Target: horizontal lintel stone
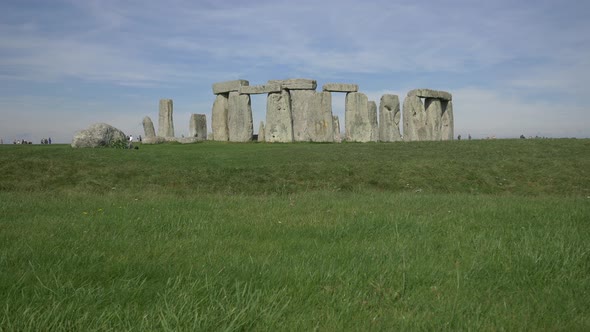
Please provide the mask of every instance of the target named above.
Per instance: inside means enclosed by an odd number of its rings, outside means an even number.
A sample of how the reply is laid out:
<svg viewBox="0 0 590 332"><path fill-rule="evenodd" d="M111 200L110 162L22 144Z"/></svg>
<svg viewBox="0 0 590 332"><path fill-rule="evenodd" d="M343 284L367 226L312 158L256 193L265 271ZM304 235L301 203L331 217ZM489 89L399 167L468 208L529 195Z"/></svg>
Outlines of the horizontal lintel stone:
<svg viewBox="0 0 590 332"><path fill-rule="evenodd" d="M334 83L333 83L328 83L324 84L322 89L323 91L334 92L358 92L358 88L359 89L357 84Z"/></svg>
<svg viewBox="0 0 590 332"><path fill-rule="evenodd" d="M239 93L242 94L263 94L279 92L281 91L281 85L279 84L264 84L266 85L246 86L241 86L239 89Z"/></svg>
<svg viewBox="0 0 590 332"><path fill-rule="evenodd" d="M448 101L452 100L452 96L450 93L443 91L434 90L426 89L415 89L408 92L407 96L416 96L422 98L432 98L444 100Z"/></svg>
<svg viewBox="0 0 590 332"><path fill-rule="evenodd" d="M249 81L245 80L232 80L234 81L230 81L215 83L212 85L213 93L214 95L225 93L233 92L237 92L241 86L247 86L249 85Z"/></svg>
<svg viewBox="0 0 590 332"><path fill-rule="evenodd" d="M289 79L285 80L269 80L267 84L279 84L283 89L292 90L315 90L317 86L316 80L306 79Z"/></svg>

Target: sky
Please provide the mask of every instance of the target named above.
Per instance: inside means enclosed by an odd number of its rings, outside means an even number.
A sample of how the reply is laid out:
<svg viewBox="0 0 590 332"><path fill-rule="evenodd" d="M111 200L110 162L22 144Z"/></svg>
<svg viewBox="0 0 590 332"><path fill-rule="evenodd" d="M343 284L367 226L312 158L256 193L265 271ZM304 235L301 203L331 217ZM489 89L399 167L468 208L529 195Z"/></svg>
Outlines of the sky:
<svg viewBox="0 0 590 332"><path fill-rule="evenodd" d="M324 83L354 83L377 104L382 94L397 94L402 102L408 91L419 87L447 91L453 94L455 135L504 138L529 136L590 138L590 111L587 98L590 92L590 0L505 0L483 1L311 0L223 0L1 0L0 5L0 137L6 143L22 138L36 143L50 136L55 143L70 143L76 132L98 122L105 122L133 135L143 134L142 118L150 115L157 129L159 99L173 99L175 136L187 135L190 116L194 113L205 114L210 127L213 96L211 85L216 82L245 78L254 86L276 79L305 78L317 80L319 91ZM252 102L255 134L260 121L265 121L266 95L253 95ZM344 94L333 94L333 111L344 129Z"/></svg>

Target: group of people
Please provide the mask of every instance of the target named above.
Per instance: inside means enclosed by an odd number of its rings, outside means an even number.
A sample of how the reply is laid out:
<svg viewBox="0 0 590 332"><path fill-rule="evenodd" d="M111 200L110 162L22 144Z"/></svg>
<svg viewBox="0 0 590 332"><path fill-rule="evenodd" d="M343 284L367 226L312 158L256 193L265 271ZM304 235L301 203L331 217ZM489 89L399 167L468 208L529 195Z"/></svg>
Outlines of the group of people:
<svg viewBox="0 0 590 332"><path fill-rule="evenodd" d="M20 140L21 139L17 140L15 139L13 142L13 144L32 144L32 142L30 141L28 141L24 139Z"/></svg>
<svg viewBox="0 0 590 332"><path fill-rule="evenodd" d="M51 144L52 142L51 138L50 137L48 138L42 138L41 140L41 144Z"/></svg>

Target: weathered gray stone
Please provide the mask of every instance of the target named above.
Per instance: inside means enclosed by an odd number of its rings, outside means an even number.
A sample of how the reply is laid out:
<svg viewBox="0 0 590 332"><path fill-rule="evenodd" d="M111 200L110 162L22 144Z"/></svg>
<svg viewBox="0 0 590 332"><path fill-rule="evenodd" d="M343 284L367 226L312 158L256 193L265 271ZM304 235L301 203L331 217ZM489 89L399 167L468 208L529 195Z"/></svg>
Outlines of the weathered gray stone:
<svg viewBox="0 0 590 332"><path fill-rule="evenodd" d="M253 135L253 122L251 106L251 100L249 95L241 95L237 92L229 92L228 113L228 123L229 141L234 142L247 142L252 141Z"/></svg>
<svg viewBox="0 0 590 332"><path fill-rule="evenodd" d="M228 130L228 94L218 94L214 102L212 110L212 126L213 140L218 141L228 141L229 137Z"/></svg>
<svg viewBox="0 0 590 332"><path fill-rule="evenodd" d="M158 136L163 137L174 137L173 114L173 101L170 99L161 99L159 103L159 113L158 132Z"/></svg>
<svg viewBox="0 0 590 332"><path fill-rule="evenodd" d="M453 106L452 101L443 102L442 103L443 108L443 112L441 124L442 125L441 130L441 136L442 140L454 140L454 123Z"/></svg>
<svg viewBox="0 0 590 332"><path fill-rule="evenodd" d="M369 105L367 96L365 94L357 92L347 93L345 100L345 135L347 141L356 142L367 142L371 141L371 135L372 127L369 115Z"/></svg>
<svg viewBox="0 0 590 332"><path fill-rule="evenodd" d="M189 136L196 138L200 140L207 140L207 129L206 114L192 114L189 123Z"/></svg>
<svg viewBox="0 0 590 332"><path fill-rule="evenodd" d="M371 126L371 130L370 141L375 142L379 141L378 120L377 107L375 102L373 101L369 101L368 104L368 109L369 121Z"/></svg>
<svg viewBox="0 0 590 332"><path fill-rule="evenodd" d="M317 86L316 80L306 79L299 78L299 79L276 80L269 80L267 84L279 84L283 89L292 90L315 90Z"/></svg>
<svg viewBox="0 0 590 332"><path fill-rule="evenodd" d="M144 134L145 138L149 138L154 137L156 136L153 122L149 116L145 116L142 122L144 130Z"/></svg>
<svg viewBox="0 0 590 332"><path fill-rule="evenodd" d="M265 138L266 142L293 142L293 136L292 119L290 105L291 105L289 91L283 90L279 93L269 93L267 100L267 108L265 130Z"/></svg>
<svg viewBox="0 0 590 332"><path fill-rule="evenodd" d="M426 132L426 136L425 140L437 141L441 140L442 109L441 100L433 98L426 98L424 104L426 115L426 120L425 124Z"/></svg>
<svg viewBox="0 0 590 332"><path fill-rule="evenodd" d="M313 142L334 142L333 127L332 104L331 92L314 92L312 99L311 107L308 112L308 130L309 140Z"/></svg>
<svg viewBox="0 0 590 332"><path fill-rule="evenodd" d="M263 121L260 121L260 123L258 133L258 142L265 142L265 125Z"/></svg>
<svg viewBox="0 0 590 332"><path fill-rule="evenodd" d="M317 111L313 102L316 92L312 90L293 90L289 91L291 104L291 108L293 131L293 140L296 142L311 141L311 131L314 129L309 126L310 116L313 112Z"/></svg>
<svg viewBox="0 0 590 332"><path fill-rule="evenodd" d="M265 94L269 93L280 92L281 90L281 85L279 84L265 84L267 85L247 86L241 86L239 89L239 93L242 94Z"/></svg>
<svg viewBox="0 0 590 332"><path fill-rule="evenodd" d="M88 128L77 132L74 137L71 144L72 148L82 148L86 147L90 148L101 147L107 147L114 143L121 141L127 144L127 136L120 130L106 123L97 123L92 125Z"/></svg>
<svg viewBox="0 0 590 332"><path fill-rule="evenodd" d="M235 92L239 91L240 87L243 86L248 86L249 82L246 80L234 80L232 81L228 81L216 83L215 82L212 86L213 94L222 94L236 91Z"/></svg>
<svg viewBox="0 0 590 332"><path fill-rule="evenodd" d="M339 143L341 143L342 139L340 130L340 126L339 117L337 116L333 116L333 128L334 142Z"/></svg>
<svg viewBox="0 0 590 332"><path fill-rule="evenodd" d="M358 92L358 85L354 84L336 83L327 83L323 85L322 89L323 91L336 92Z"/></svg>
<svg viewBox="0 0 590 332"><path fill-rule="evenodd" d="M416 89L409 91L407 95L410 96L415 96L423 98L434 98L448 101L452 100L452 96L450 93L443 91L434 90L426 89Z"/></svg>
<svg viewBox="0 0 590 332"><path fill-rule="evenodd" d="M158 137L157 136L153 137L147 137L142 139L142 144L158 144L163 143L167 141L166 138L162 137Z"/></svg>
<svg viewBox="0 0 590 332"><path fill-rule="evenodd" d="M426 114L424 105L419 97L415 96L406 96L404 102L402 111L403 113L403 137L404 141L416 141L425 140L427 135L425 126L426 120Z"/></svg>
<svg viewBox="0 0 590 332"><path fill-rule="evenodd" d="M379 109L379 141L386 142L401 141L401 137L399 127L401 116L399 99L397 95L386 94L381 97Z"/></svg>

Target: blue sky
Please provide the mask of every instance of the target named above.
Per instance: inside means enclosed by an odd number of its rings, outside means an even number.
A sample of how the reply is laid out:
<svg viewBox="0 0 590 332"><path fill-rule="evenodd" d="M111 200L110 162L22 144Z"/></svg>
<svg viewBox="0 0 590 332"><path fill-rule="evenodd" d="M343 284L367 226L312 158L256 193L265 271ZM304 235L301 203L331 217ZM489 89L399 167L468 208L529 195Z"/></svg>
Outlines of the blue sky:
<svg viewBox="0 0 590 332"><path fill-rule="evenodd" d="M246 78L253 86L271 79L311 78L318 80L318 91L327 82L356 83L369 98L378 102L383 93L397 93L402 101L408 91L415 88L429 88L449 91L454 95L455 133L478 138L494 135L498 137L539 136L562 137L590 137L590 111L587 99L590 89L590 0L543 1L498 0L492 1L396 1L388 0L366 1L336 0L272 1L104 0L2 0L0 4L0 136L5 143L17 139L39 140L51 136L55 142L70 143L75 132L97 122L109 123L129 134L143 134L141 119L147 115L157 122L159 98L174 99L174 123L177 136L188 133L188 123L191 113L205 113L209 123L213 98L211 83ZM265 116L265 95L252 97L255 133ZM344 94L333 94L333 111L344 125Z"/></svg>

